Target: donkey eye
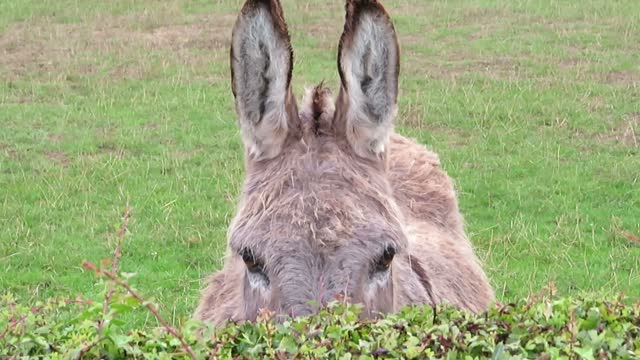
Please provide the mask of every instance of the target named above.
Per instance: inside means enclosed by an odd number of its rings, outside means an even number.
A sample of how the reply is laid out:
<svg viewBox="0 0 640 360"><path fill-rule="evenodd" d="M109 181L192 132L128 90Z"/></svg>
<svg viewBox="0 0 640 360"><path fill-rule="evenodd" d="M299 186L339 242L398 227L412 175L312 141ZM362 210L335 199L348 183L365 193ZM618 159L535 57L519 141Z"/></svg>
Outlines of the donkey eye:
<svg viewBox="0 0 640 360"><path fill-rule="evenodd" d="M247 266L247 270L251 273L260 273L264 272L264 267L262 263L258 260L251 249L245 248L241 250L240 255Z"/></svg>
<svg viewBox="0 0 640 360"><path fill-rule="evenodd" d="M395 255L396 251L394 247L392 246L386 246L378 261L376 265L376 271L382 272L388 270Z"/></svg>

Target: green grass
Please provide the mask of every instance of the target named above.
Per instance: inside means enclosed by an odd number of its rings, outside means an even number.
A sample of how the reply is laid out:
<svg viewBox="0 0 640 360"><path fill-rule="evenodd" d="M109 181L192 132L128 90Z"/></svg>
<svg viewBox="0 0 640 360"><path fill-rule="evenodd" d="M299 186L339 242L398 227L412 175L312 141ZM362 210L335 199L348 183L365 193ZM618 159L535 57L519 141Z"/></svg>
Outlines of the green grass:
<svg viewBox="0 0 640 360"><path fill-rule="evenodd" d="M240 0L99 1L95 0L24 1L4 0L0 6L0 291L11 291L29 302L60 294L98 295L104 288L79 266L84 258L96 262L111 255L120 216L128 201L134 211L120 269L137 275L131 281L142 293L162 304L162 312L174 322L192 313L204 277L221 266L226 230L233 213L243 175L242 151L234 114L228 74L228 40ZM562 295L597 290L640 297L640 245L631 240L640 234L640 6L637 1L532 1L480 0L439 2L385 1L398 29L403 55L398 132L414 137L439 153L445 168L456 181L468 230L501 301L520 298L553 280ZM343 19L342 1L284 1L295 52L294 88L300 97L303 87L325 80L337 91L336 50Z"/></svg>

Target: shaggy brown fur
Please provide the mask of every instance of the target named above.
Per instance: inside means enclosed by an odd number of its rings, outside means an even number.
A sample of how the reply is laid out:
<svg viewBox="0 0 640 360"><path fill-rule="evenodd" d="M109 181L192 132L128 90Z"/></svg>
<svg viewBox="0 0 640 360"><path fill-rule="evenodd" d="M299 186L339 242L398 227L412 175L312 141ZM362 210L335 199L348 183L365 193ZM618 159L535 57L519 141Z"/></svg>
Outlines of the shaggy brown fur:
<svg viewBox="0 0 640 360"><path fill-rule="evenodd" d="M195 314L197 318L220 324L229 321L254 320L262 308L295 316L313 313L319 306L344 294L351 301L364 304L365 315L395 311L404 305L448 303L475 312L485 311L494 298L494 294L465 234L455 192L450 179L441 168L437 155L418 144L393 132L392 122L396 109L399 55L395 32L389 16L376 0L348 0L346 22L338 56L342 86L336 100L322 84L308 91L299 112L289 84L292 63L287 55L290 45L278 0L248 0L234 29L231 65L238 118L246 148L246 177L242 197L229 232L227 257L225 267L210 278Z"/></svg>

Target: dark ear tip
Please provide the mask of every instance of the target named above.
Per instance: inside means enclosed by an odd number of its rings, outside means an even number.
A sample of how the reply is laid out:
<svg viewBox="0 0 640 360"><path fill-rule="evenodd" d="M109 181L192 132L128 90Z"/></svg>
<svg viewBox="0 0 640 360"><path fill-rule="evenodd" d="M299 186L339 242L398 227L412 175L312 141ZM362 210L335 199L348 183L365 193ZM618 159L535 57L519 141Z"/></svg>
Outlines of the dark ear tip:
<svg viewBox="0 0 640 360"><path fill-rule="evenodd" d="M280 45L283 45L289 53L288 66L287 84L291 82L293 63L293 51L291 43L291 39L285 19L283 9L279 0L246 0L235 23L232 33L232 39L237 39L236 31L246 25L247 21L259 14L266 11L271 19L271 23L276 33L281 41ZM234 69L232 64L231 68L232 86L232 91L235 95ZM231 51L231 63L239 60L234 57L234 48L233 44L235 40L232 40Z"/></svg>
<svg viewBox="0 0 640 360"><path fill-rule="evenodd" d="M281 8L281 5L279 0L246 0L244 4L242 9L245 10L250 10L259 6L263 5L268 7L269 9L274 8Z"/></svg>
<svg viewBox="0 0 640 360"><path fill-rule="evenodd" d="M385 8L379 1L375 0L347 0L346 5L346 11L348 17L353 16L357 16L365 12L380 12L387 15Z"/></svg>
<svg viewBox="0 0 640 360"><path fill-rule="evenodd" d="M382 4L377 0L347 0L345 7L346 11L345 22L345 28L343 33L343 37L354 30L362 17L367 14L378 16L385 19L388 24L393 28L393 22L390 16Z"/></svg>
<svg viewBox="0 0 640 360"><path fill-rule="evenodd" d="M355 31L362 17L367 14L375 16L384 20L391 29L395 35L395 28L392 19L382 4L377 0L346 0L346 12L344 29L340 41L339 51L344 43L348 40Z"/></svg>
<svg viewBox="0 0 640 360"><path fill-rule="evenodd" d="M347 4L350 5L356 6L361 5L365 5L369 4L370 5L375 4L379 4L378 0L347 0Z"/></svg>
<svg viewBox="0 0 640 360"><path fill-rule="evenodd" d="M262 7L266 8L273 20L274 24L280 33L289 41L289 37L288 30L284 17L284 13L281 4L279 0L247 0L244 4L241 11L241 15L247 16L252 14L256 11Z"/></svg>
<svg viewBox="0 0 640 360"><path fill-rule="evenodd" d="M346 9L344 28L338 44L338 70L342 85L346 90L347 86L342 66L342 58L343 50L350 47L355 33L363 17L367 15L372 16L384 23L391 31L392 35L395 39L395 47L399 48L395 27L389 14L379 0L346 0L345 5L345 11ZM397 67L399 73L399 61Z"/></svg>

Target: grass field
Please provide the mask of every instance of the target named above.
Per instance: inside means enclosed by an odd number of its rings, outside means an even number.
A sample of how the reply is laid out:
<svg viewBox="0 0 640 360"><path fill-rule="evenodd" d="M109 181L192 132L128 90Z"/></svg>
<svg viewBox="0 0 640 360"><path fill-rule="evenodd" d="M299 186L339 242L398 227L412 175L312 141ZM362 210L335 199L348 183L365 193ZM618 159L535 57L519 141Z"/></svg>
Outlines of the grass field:
<svg viewBox="0 0 640 360"><path fill-rule="evenodd" d="M229 83L228 54L230 31L241 0L4 0L0 2L0 292L11 291L27 302L58 294L94 296L104 289L80 264L85 259L95 262L110 256L123 209L129 201L133 211L120 269L135 274L130 282L144 294L162 304L162 312L175 322L192 312L204 277L221 266L226 229L233 214L243 175L242 153ZM462 1L387 0L385 4L394 18L402 48L401 93L397 131L417 139L439 153L444 167L456 181L468 230L501 301L522 297L553 281L563 295L586 291L622 292L640 298L640 5L637 0L545 1L472 0ZM337 92L336 50L343 19L341 0L283 0L295 51L294 86L297 92L324 79Z"/></svg>

